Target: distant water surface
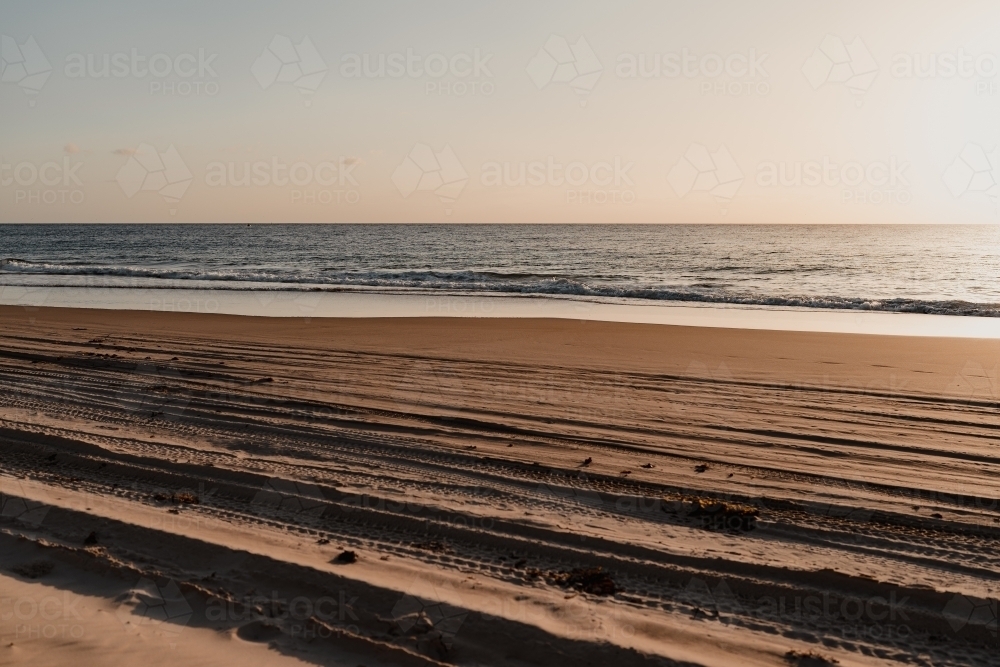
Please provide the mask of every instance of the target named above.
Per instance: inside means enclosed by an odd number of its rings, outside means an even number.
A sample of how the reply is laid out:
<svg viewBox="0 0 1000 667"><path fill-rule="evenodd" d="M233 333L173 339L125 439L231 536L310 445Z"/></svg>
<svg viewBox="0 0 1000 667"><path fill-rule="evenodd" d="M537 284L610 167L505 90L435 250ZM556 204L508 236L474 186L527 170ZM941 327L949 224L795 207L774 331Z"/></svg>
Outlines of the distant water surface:
<svg viewBox="0 0 1000 667"><path fill-rule="evenodd" d="M1000 316L1000 226L802 226L600 225L135 225L0 225L0 286L73 286L305 291L312 290L367 290L402 293L542 295L601 301L680 302L910 312L956 315Z"/></svg>

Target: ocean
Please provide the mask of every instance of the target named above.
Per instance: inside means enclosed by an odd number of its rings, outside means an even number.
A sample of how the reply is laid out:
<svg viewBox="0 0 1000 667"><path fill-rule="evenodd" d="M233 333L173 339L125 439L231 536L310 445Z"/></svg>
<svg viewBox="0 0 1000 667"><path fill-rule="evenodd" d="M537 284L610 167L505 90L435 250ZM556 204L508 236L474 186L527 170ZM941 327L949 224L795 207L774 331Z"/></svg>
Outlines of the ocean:
<svg viewBox="0 0 1000 667"><path fill-rule="evenodd" d="M200 289L205 290L342 291L408 294L541 296L616 303L740 304L767 307L877 311L1000 317L1000 226L626 225L294 225L0 225L0 286Z"/></svg>

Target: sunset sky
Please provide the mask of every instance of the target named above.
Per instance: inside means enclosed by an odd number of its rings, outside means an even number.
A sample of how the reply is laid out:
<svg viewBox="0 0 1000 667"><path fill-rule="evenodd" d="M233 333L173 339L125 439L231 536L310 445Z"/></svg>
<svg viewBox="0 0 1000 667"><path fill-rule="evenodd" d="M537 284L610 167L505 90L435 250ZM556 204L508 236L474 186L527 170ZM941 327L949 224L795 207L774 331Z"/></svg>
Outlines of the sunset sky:
<svg viewBox="0 0 1000 667"><path fill-rule="evenodd" d="M4 69L0 93L0 222L316 222L953 223L996 222L1000 151L1000 40L996 36L1000 4L942 3L773 2L620 3L612 9L590 2L435 3L397 8L385 3L223 3L163 2L137 9L135 3L7 2L0 9Z"/></svg>

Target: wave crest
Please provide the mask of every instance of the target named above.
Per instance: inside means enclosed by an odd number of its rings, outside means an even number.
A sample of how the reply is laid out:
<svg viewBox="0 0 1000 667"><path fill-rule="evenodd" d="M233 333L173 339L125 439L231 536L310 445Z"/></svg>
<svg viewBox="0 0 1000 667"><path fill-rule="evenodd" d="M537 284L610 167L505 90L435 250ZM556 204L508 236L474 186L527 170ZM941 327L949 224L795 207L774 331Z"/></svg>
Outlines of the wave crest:
<svg viewBox="0 0 1000 667"><path fill-rule="evenodd" d="M4 275L35 276L75 276L105 278L100 287L135 287L152 288L179 287L167 281L198 281L198 289L280 290L285 291L336 290L347 288L368 288L372 290L426 290L466 294L470 292L573 297L587 299L612 299L783 307L916 313L989 317L1000 317L1000 304L945 300L775 294L771 295L725 289L703 281L685 285L635 285L583 281L565 275L465 270L325 271L305 273L262 268L199 270L194 269L116 266L35 262L16 258L0 259L0 285ZM65 284L42 280L37 286ZM116 278L135 279L129 282L115 281Z"/></svg>

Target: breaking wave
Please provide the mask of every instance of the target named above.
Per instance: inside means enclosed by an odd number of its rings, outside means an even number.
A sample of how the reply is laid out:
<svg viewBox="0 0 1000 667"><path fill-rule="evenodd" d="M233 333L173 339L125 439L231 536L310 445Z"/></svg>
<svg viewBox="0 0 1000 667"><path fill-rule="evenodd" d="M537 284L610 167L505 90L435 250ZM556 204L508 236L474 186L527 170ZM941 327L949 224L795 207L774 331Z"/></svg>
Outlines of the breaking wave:
<svg viewBox="0 0 1000 667"><path fill-rule="evenodd" d="M17 285L47 286L54 285L111 288L174 288L188 286L201 289L308 291L337 291L357 289L398 292L414 291L450 294L488 293L515 295L554 296L602 300L609 299L780 307L873 311L989 317L1000 317L1000 304L962 301L825 295L768 294L722 287L711 281L700 280L678 285L642 284L625 276L603 276L599 279L581 279L562 274L460 270L397 270L365 271L319 270L304 271L270 268L237 269L229 268L211 269L99 265L84 263L50 263L10 258L0 260L0 284L8 284L4 276L18 276Z"/></svg>

